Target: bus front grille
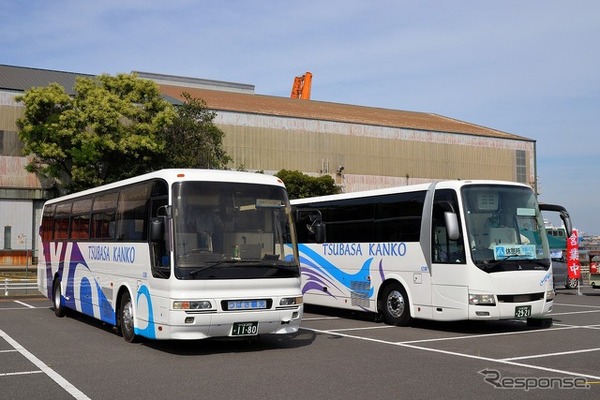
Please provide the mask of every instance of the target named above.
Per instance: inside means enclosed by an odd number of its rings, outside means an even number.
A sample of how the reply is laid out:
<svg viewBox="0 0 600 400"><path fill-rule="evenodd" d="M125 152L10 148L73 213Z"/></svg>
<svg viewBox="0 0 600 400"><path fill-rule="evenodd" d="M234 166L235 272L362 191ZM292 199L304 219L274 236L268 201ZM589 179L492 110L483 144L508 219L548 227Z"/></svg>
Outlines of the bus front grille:
<svg viewBox="0 0 600 400"><path fill-rule="evenodd" d="M538 293L523 294L513 295L498 295L498 301L504 303L518 303L531 302L540 300L544 299L544 295L543 291Z"/></svg>

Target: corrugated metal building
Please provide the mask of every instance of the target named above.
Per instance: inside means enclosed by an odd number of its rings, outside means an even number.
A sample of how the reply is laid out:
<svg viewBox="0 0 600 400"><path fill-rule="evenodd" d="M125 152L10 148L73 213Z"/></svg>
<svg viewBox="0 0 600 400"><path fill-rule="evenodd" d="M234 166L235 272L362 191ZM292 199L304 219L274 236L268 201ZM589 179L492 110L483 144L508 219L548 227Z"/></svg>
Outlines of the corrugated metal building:
<svg viewBox="0 0 600 400"><path fill-rule="evenodd" d="M49 188L33 174L27 173L24 169L28 162L22 155L23 145L18 138L16 120L22 115L23 106L15 102L14 97L33 87L47 86L50 82L60 83L71 95L76 76L90 76L89 75L4 65L0 65L0 265L24 265L31 264L31 249L36 249L37 233L36 227L41 215L41 208L45 199L50 196Z"/></svg>
<svg viewBox="0 0 600 400"><path fill-rule="evenodd" d="M137 72L140 77L154 80L158 83L163 94L175 104L182 100L181 93L185 91L194 97L203 99L216 114L215 123L225 132L224 149L234 160L232 168L242 166L248 170L260 170L273 174L281 169L298 170L311 175L329 173L346 192L350 191L427 182L442 179L495 179L521 182L536 187L536 165L535 140L435 114L260 95L255 93L253 85L171 76L153 73ZM19 156L23 146L18 140L15 122L22 112L23 107L14 101L14 96L34 86L44 86L56 81L72 92L75 77L92 75L0 65L0 235L4 235L0 242L7 247L6 232L2 232L2 227L11 226L9 247L14 249L19 235L31 238L35 235L35 225L43 199L48 196L47 187L36 177L23 171L28 160ZM26 217L21 222L9 221L9 215L15 212Z"/></svg>
<svg viewBox="0 0 600 400"><path fill-rule="evenodd" d="M274 172L283 169L298 170L308 173L329 173L337 176L346 191L432 181L436 179L463 179L490 178L535 184L535 141L519 136L434 114L385 109L242 93L235 93L198 88L189 88L161 83L161 91L170 97L179 98L182 90L205 100L211 109L217 111L216 123L226 132L224 146L236 164L243 164L246 168ZM343 171L337 174L341 166Z"/></svg>

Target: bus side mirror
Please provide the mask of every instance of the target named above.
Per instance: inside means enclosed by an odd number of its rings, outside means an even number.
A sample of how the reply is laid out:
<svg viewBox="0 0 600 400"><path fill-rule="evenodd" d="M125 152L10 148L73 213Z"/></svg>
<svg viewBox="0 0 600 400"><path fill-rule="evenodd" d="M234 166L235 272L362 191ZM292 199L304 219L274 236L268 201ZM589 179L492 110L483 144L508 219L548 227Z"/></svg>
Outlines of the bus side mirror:
<svg viewBox="0 0 600 400"><path fill-rule="evenodd" d="M296 209L296 219L302 227L306 229L309 237L314 238L315 243L324 243L326 240L326 226L322 219L322 213L318 210Z"/></svg>
<svg viewBox="0 0 600 400"><path fill-rule="evenodd" d="M540 211L549 211L558 212L563 223L565 227L567 239L573 234L572 220L571 222L570 216L567 210L563 206L554 204L540 203L539 205Z"/></svg>
<svg viewBox="0 0 600 400"><path fill-rule="evenodd" d="M566 234L568 238L572 236L573 232L572 224L569 213L565 211L560 213L560 216L563 222L564 226L565 226Z"/></svg>
<svg viewBox="0 0 600 400"><path fill-rule="evenodd" d="M162 218L156 218L151 220L150 225L150 240L153 242L158 242L164 240L164 223Z"/></svg>
<svg viewBox="0 0 600 400"><path fill-rule="evenodd" d="M326 240L326 227L325 223L321 222L317 222L313 224L315 242L318 243L324 243Z"/></svg>
<svg viewBox="0 0 600 400"><path fill-rule="evenodd" d="M444 214L445 222L449 241L450 240L455 241L459 239L460 233L458 221L457 214L453 212L446 211Z"/></svg>

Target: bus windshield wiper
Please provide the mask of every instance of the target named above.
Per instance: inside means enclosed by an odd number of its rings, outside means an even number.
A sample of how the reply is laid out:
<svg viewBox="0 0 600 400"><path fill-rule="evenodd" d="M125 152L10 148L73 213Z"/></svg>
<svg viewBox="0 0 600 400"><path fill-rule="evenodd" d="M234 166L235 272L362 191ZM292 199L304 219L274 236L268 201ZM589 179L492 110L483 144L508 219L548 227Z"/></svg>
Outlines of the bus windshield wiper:
<svg viewBox="0 0 600 400"><path fill-rule="evenodd" d="M279 262L268 261L262 260L246 260L230 259L228 260L222 260L216 261L211 264L194 270L189 273L190 276L194 276L202 271L206 270L225 264L235 264L236 266L253 267L258 267L273 268L285 270L292 270L298 266L294 265L291 265Z"/></svg>
<svg viewBox="0 0 600 400"><path fill-rule="evenodd" d="M210 264L206 265L205 266L194 270L189 273L190 276L194 276L199 273L203 271L220 265L225 264L239 263L241 261L233 259L229 259L231 260L221 260L215 261Z"/></svg>
<svg viewBox="0 0 600 400"><path fill-rule="evenodd" d="M501 259L497 260L494 263L485 265L484 266L485 269L492 269L502 264L508 260L512 258L518 256L516 255L509 255Z"/></svg>
<svg viewBox="0 0 600 400"><path fill-rule="evenodd" d="M297 268L297 265L292 264L288 263L277 262L274 262L270 263L261 263L261 265L263 265L266 267L271 267L279 269L288 270L292 269Z"/></svg>

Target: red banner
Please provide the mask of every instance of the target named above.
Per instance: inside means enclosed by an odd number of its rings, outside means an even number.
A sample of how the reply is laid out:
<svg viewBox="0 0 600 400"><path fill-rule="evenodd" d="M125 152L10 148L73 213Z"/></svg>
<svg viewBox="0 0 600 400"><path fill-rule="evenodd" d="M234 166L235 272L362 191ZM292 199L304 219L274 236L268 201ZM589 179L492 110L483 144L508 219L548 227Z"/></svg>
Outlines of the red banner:
<svg viewBox="0 0 600 400"><path fill-rule="evenodd" d="M580 279L581 275L581 267L579 259L578 234L577 230L573 230L572 234L567 240L567 254L568 276L569 279Z"/></svg>

